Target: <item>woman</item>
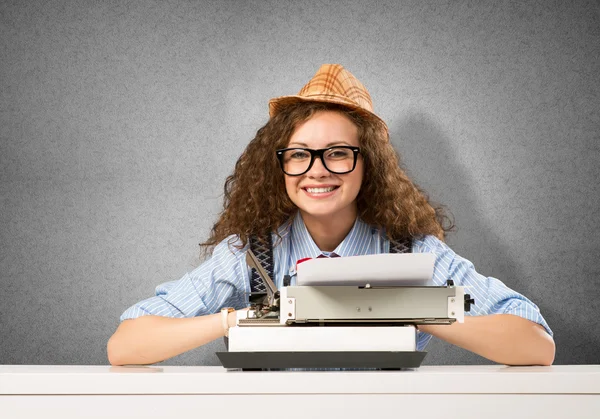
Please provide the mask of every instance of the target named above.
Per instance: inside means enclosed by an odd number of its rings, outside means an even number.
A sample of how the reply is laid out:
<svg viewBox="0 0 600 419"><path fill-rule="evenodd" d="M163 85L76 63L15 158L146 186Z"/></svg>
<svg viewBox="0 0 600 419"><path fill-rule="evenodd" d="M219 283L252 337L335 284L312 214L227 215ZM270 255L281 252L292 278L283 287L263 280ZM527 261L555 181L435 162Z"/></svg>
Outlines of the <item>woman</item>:
<svg viewBox="0 0 600 419"><path fill-rule="evenodd" d="M235 325L236 311L248 307L250 272L244 260L250 238L270 232L273 245L274 281L281 288L284 275L289 275L294 285L296 261L305 258L389 253L390 241L408 243L413 253L430 252L436 255L433 282L442 286L450 278L457 285L467 286L476 303L463 323L419 326L418 349L422 350L433 335L499 363L515 365L551 365L555 351L552 333L535 304L496 279L478 274L471 263L457 255L443 241L445 232L443 211L434 208L399 167L397 155L390 144L386 125L373 111L369 93L357 79L340 65L323 65L299 94L270 100L270 121L259 130L238 161L233 174L226 180L224 209L203 248L213 251L209 259L179 280L157 286L156 295L129 308L121 317L122 322L107 344L110 364L150 364L167 359L226 335L228 327Z"/></svg>

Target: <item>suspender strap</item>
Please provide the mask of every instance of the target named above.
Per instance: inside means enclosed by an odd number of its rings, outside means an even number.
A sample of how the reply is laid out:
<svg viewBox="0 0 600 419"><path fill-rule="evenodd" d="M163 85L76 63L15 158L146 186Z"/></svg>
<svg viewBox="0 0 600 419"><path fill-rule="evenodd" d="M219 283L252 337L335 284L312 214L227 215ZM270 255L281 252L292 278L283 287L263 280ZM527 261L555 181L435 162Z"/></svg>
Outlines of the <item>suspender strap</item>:
<svg viewBox="0 0 600 419"><path fill-rule="evenodd" d="M409 239L399 240L390 239L390 246L389 253L412 253L412 241L409 237Z"/></svg>
<svg viewBox="0 0 600 419"><path fill-rule="evenodd" d="M271 233L267 233L261 236L251 236L249 240L250 248L257 258L261 265L268 274L271 279L275 282L274 273L273 250L271 238ZM266 293L266 287L262 280L254 268L253 270L252 268L250 280L250 291L253 293L257 292Z"/></svg>

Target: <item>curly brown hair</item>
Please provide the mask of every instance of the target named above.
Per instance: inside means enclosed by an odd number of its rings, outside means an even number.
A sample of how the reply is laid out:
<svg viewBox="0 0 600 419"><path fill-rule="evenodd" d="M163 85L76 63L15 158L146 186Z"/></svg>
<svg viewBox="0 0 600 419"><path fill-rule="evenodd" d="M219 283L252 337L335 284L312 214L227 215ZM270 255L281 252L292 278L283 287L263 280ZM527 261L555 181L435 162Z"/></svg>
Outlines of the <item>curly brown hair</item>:
<svg viewBox="0 0 600 419"><path fill-rule="evenodd" d="M296 127L311 118L315 113L323 111L336 111L346 116L358 127L361 152L364 162L364 177L357 199L358 216L366 223L384 229L388 237L398 240L427 235L433 235L443 240L446 232L452 229L450 220L442 206L434 207L429 201L428 196L412 182L401 167L399 157L389 140L387 129L381 121L364 113L341 105L319 102L301 102L287 107L272 118L260 129L237 161L233 174L228 177L224 186L224 199L223 210L213 227L209 239L201 244L207 252L226 238L233 235L232 242L239 239L238 245L244 247L251 236L274 231L296 213L297 209L288 196L285 188L284 175L279 166L275 151L286 147Z"/></svg>

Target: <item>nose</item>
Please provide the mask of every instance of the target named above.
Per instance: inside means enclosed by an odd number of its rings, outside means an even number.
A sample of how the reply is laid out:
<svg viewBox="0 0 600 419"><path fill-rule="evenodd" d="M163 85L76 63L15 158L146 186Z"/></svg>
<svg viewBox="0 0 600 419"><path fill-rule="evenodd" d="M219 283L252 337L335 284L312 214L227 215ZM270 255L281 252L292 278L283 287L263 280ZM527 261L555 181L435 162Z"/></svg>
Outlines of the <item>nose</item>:
<svg viewBox="0 0 600 419"><path fill-rule="evenodd" d="M320 178L325 177L330 175L330 173L325 167L320 157L315 157L315 159L312 166L306 175L309 177L314 178Z"/></svg>

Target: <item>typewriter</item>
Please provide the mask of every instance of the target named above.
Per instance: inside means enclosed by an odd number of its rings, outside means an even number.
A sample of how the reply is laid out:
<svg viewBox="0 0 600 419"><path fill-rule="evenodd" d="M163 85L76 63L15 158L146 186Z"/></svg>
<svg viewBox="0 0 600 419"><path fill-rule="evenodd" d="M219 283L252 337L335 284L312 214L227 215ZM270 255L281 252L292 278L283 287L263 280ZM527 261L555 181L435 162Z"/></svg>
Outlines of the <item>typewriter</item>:
<svg viewBox="0 0 600 419"><path fill-rule="evenodd" d="M248 370L294 369L396 369L419 368L427 352L417 350L417 325L430 324L446 325L464 321L464 314L474 302L461 286L456 286L450 280L443 286L432 286L434 254L390 254L314 259L298 264L296 285L290 285L289 277L284 279L284 285L279 291L252 252L248 250L247 263L257 271L267 286L267 294L251 296L251 305L248 311L238 311L237 325L229 329L228 351L216 353L224 368Z"/></svg>

